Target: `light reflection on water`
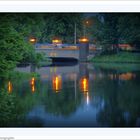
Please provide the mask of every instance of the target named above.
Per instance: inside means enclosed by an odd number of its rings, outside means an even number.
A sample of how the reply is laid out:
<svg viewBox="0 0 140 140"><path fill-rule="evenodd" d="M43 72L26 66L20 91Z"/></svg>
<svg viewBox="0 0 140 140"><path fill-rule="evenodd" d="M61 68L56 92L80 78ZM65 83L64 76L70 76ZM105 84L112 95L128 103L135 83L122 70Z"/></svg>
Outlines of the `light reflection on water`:
<svg viewBox="0 0 140 140"><path fill-rule="evenodd" d="M8 93L11 93L12 91L12 82L10 81L8 81Z"/></svg>
<svg viewBox="0 0 140 140"><path fill-rule="evenodd" d="M36 92L35 91L35 77L32 77L30 83L32 93Z"/></svg>
<svg viewBox="0 0 140 140"><path fill-rule="evenodd" d="M80 64L75 66L65 67L44 67L36 70L36 72L40 74L39 78L31 77L33 78L21 80L19 84L13 80L9 80L7 84L8 89L8 93L12 93L17 94L19 102L24 102L25 101L27 108L25 115L25 119L19 126L40 126L44 127L55 126L81 126L85 127L112 126L138 126L140 125L139 121L140 117L139 111L140 103L140 88L138 84L140 81L139 76L139 72L135 71L130 72L120 72L116 70L109 70L103 69L86 64ZM26 71L26 67L23 71Z"/></svg>
<svg viewBox="0 0 140 140"><path fill-rule="evenodd" d="M52 85L54 91L57 93L61 91L62 87L62 79L61 75L56 75L52 77L52 83L53 87Z"/></svg>
<svg viewBox="0 0 140 140"><path fill-rule="evenodd" d="M110 74L109 76L113 81L113 79L117 79L118 78L120 80L127 80L125 81L130 80L131 80L135 78L136 76L137 75L131 72L125 72L127 73L117 74Z"/></svg>

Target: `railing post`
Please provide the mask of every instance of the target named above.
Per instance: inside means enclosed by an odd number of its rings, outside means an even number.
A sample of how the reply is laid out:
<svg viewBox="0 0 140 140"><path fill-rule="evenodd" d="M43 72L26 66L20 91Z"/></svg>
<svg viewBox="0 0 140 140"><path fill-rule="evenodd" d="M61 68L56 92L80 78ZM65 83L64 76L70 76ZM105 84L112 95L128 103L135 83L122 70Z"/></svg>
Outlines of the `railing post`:
<svg viewBox="0 0 140 140"><path fill-rule="evenodd" d="M79 44L80 42L79 49L79 61L82 62L87 62L88 61L89 49L89 40L86 38L83 38L79 39Z"/></svg>

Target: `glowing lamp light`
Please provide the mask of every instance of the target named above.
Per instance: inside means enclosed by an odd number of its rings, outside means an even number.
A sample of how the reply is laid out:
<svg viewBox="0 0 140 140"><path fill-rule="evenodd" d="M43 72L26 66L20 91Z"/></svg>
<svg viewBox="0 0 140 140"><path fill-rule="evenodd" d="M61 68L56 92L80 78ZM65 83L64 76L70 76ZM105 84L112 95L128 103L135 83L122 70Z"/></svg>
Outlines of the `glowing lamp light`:
<svg viewBox="0 0 140 140"><path fill-rule="evenodd" d="M36 38L31 38L28 40L32 43L35 43L36 42Z"/></svg>
<svg viewBox="0 0 140 140"><path fill-rule="evenodd" d="M90 21L86 21L86 24L90 23L88 22Z"/></svg>
<svg viewBox="0 0 140 140"><path fill-rule="evenodd" d="M52 42L54 44L61 44L62 42L62 40L58 39L53 39Z"/></svg>
<svg viewBox="0 0 140 140"><path fill-rule="evenodd" d="M84 37L84 38L79 39L79 42L82 43L88 43L90 41L88 39Z"/></svg>

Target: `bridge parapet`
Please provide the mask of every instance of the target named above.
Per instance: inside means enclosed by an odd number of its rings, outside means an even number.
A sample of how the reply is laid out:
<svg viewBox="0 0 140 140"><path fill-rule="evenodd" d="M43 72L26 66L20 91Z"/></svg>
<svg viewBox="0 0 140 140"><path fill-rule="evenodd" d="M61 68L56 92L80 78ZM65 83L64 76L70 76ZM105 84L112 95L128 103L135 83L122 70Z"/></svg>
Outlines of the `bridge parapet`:
<svg viewBox="0 0 140 140"><path fill-rule="evenodd" d="M61 57L65 58L63 57L70 58L74 58L79 59L79 50L64 50L60 49L62 50L58 49L36 49L36 52L41 52L45 53L47 57Z"/></svg>

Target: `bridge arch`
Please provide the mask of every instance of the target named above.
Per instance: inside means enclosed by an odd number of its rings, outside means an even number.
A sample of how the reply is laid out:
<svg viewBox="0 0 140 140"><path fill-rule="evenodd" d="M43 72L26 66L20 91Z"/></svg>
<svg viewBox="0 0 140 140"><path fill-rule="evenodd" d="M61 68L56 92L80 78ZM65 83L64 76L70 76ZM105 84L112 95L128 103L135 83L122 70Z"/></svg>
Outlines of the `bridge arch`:
<svg viewBox="0 0 140 140"><path fill-rule="evenodd" d="M49 57L52 61L52 63L68 63L66 62L71 63L69 62L73 63L77 63L78 61L78 59L77 58L69 57Z"/></svg>

